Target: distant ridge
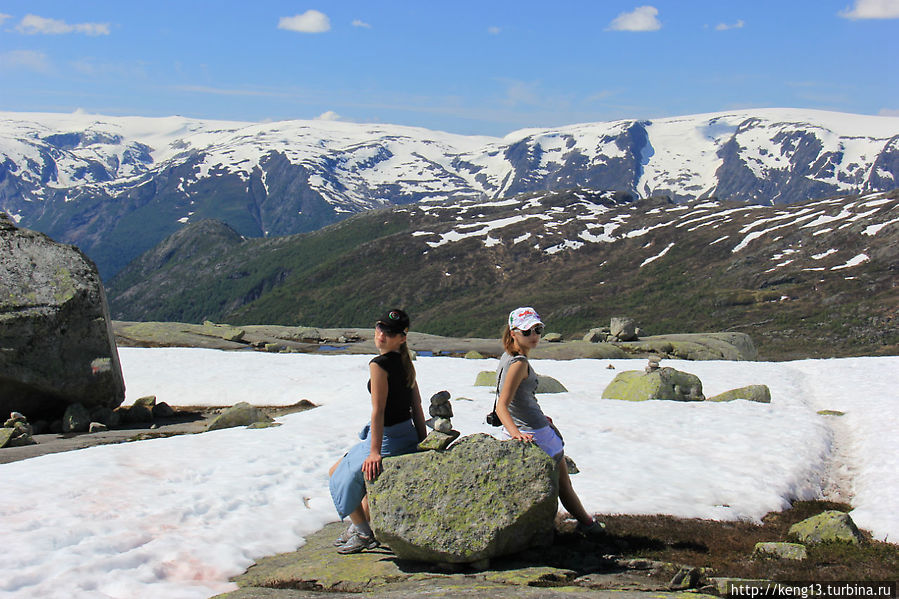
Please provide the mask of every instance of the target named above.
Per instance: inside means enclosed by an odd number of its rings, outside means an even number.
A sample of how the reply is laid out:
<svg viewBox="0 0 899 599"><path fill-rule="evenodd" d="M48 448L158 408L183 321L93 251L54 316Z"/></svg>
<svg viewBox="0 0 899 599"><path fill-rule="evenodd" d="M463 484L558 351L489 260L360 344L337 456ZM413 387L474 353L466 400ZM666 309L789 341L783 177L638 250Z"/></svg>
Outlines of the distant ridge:
<svg viewBox="0 0 899 599"><path fill-rule="evenodd" d="M651 334L721 331L749 332L764 359L899 354L899 289L895 285L899 260L899 191L835 197L776 207L700 200L678 204L665 197L632 201L620 193L579 189L529 193L506 199L433 202L368 211L315 232L279 238L235 240L233 232L221 223L194 223L132 263L109 283L110 308L115 319L300 325L326 327L371 327L371 315L386 304L404 305L414 316L415 331L454 336L495 337L506 311L517 305L536 305L552 331L576 337L620 314L632 316ZM211 245L206 253L193 250L212 238L229 240Z"/></svg>
<svg viewBox="0 0 899 599"><path fill-rule="evenodd" d="M583 188L616 191L635 199L664 195L678 202L707 198L761 204L785 204L842 194L895 189L899 175L899 119L796 109L757 109L649 120L626 120L516 131L502 138L457 135L411 127L318 121L258 123L68 114L0 113L0 209L25 226L78 245L96 261L106 279L185 224L211 218L221 220L246 237L276 236L312 231L355 213L379 207L431 201L496 200L523 193Z"/></svg>

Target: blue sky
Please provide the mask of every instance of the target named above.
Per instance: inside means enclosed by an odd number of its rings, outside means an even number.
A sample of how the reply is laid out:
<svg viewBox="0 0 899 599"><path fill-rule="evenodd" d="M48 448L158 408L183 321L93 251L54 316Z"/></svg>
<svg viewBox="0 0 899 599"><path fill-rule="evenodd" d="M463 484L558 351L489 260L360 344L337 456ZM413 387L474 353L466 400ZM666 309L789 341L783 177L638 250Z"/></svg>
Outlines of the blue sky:
<svg viewBox="0 0 899 599"><path fill-rule="evenodd" d="M752 107L796 107L899 116L899 0L669 0L513 1L444 2L370 1L212 1L0 0L0 110L59 112L81 110L108 115L182 116L251 121L322 118L411 125L467 134L503 135L517 129L629 118L653 118Z"/></svg>

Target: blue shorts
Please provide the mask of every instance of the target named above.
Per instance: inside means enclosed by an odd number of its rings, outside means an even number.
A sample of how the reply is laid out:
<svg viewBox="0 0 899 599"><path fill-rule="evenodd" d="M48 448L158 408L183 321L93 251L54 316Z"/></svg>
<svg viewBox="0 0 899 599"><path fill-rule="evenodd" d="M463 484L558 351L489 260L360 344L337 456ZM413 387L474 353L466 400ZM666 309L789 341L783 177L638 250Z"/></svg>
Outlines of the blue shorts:
<svg viewBox="0 0 899 599"><path fill-rule="evenodd" d="M359 506L366 493L365 480L361 469L364 462L370 453L370 425L366 425L359 436L363 440L351 448L343 457L329 480L329 488L334 504L341 519L345 518ZM383 457L399 455L416 451L419 440L417 431L411 419L384 428L381 451Z"/></svg>
<svg viewBox="0 0 899 599"><path fill-rule="evenodd" d="M548 426L532 431L521 430L525 433L533 435L534 441L540 448L557 462L560 462L564 456L564 443L561 437L557 431L553 426ZM504 427L503 431L505 438L510 439L511 437Z"/></svg>

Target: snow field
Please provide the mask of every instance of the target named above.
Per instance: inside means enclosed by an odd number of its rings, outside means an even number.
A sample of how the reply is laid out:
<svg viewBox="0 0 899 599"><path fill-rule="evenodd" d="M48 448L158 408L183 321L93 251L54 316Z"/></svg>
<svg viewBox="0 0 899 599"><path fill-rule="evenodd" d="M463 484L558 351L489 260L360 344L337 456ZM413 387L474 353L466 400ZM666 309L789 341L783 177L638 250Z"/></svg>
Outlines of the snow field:
<svg viewBox="0 0 899 599"><path fill-rule="evenodd" d="M327 489L327 469L354 442L369 413L367 356L337 356L204 350L120 348L128 392L126 403L148 393L173 405L224 405L245 401L259 405L286 405L307 398L321 407L279 419L284 426L259 430L235 429L107 446L45 456L0 466L0 524L5 532L5 550L0 556L0 597L204 598L236 587L227 581L263 556L293 550L310 534L336 518ZM899 356L776 363L663 361L668 365L700 376L707 396L746 384L763 383L771 387L772 404L730 403L624 402L600 399L601 392L619 371L644 368L645 360L533 360L536 372L558 378L570 391L539 398L566 438L566 450L581 467L573 482L587 509L601 513L661 513L685 517L756 520L794 500L819 498L835 439L820 409L842 410L849 435L844 469L853 474L853 518L879 538L898 539L899 395L883 373L897 371ZM493 389L472 386L478 371L495 369L496 361L421 357L415 362L424 400L443 388L453 394L454 428L465 434L499 431L483 422L494 401Z"/></svg>

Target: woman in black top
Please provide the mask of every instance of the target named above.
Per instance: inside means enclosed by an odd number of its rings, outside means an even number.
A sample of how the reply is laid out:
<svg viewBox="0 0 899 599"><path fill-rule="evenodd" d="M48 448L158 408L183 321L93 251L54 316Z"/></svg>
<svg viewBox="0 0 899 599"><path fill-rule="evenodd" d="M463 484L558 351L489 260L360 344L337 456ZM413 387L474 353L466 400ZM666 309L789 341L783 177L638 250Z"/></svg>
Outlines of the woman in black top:
<svg viewBox="0 0 899 599"><path fill-rule="evenodd" d="M376 323L374 341L380 354L369 362L370 378L368 385L372 405L371 420L359 436L364 440L352 448L331 468L329 486L334 503L341 518L349 516L353 524L335 542L340 553L354 553L379 546L370 529L364 479L373 480L382 472L382 456L399 455L415 451L418 443L427 435L419 390L406 340L409 323L408 315L403 310L393 309L384 314Z"/></svg>

